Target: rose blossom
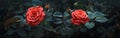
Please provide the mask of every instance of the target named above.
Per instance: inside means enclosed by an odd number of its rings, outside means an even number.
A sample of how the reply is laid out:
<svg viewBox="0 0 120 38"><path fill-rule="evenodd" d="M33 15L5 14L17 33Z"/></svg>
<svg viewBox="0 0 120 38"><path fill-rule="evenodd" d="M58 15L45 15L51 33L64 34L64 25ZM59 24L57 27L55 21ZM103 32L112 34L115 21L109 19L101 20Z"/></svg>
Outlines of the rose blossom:
<svg viewBox="0 0 120 38"><path fill-rule="evenodd" d="M33 27L38 25L41 21L42 22L45 16L45 14L42 7L40 6L35 6L37 7L32 7L28 8L26 15L26 20L29 25Z"/></svg>
<svg viewBox="0 0 120 38"><path fill-rule="evenodd" d="M79 9L74 11L70 14L72 15L71 22L76 25L84 24L89 21L88 14L87 16L86 12L81 9Z"/></svg>

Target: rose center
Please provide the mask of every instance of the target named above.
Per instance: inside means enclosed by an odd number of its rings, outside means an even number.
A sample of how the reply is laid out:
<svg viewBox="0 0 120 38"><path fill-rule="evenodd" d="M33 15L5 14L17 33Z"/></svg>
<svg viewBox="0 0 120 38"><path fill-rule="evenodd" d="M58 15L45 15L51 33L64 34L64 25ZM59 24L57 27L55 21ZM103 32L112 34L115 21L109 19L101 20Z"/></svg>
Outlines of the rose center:
<svg viewBox="0 0 120 38"><path fill-rule="evenodd" d="M35 17L37 14L37 12L33 12L31 17Z"/></svg>

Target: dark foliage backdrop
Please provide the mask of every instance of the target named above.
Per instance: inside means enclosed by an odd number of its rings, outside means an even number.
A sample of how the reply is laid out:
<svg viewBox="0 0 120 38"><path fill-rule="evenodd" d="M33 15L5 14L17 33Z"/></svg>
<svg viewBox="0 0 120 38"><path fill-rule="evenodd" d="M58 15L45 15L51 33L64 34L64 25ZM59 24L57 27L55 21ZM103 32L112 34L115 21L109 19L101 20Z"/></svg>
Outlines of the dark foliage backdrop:
<svg viewBox="0 0 120 38"><path fill-rule="evenodd" d="M120 6L120 0L0 0L0 38L120 38L120 9L119 10ZM26 22L26 13L28 9L29 8L35 6L37 6L38 5L42 6L46 15L44 20L36 27L32 27L28 24ZM90 21L82 25L78 26L75 25L71 23L70 18L71 20L71 13L75 10L77 9L80 9L85 10L85 11L87 14L90 20Z"/></svg>

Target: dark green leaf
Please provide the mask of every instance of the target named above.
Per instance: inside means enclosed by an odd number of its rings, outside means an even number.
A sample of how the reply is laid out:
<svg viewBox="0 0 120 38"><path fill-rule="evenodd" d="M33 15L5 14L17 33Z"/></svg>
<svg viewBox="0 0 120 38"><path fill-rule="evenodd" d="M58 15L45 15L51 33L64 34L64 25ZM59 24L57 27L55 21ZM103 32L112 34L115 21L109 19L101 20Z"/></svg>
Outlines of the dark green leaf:
<svg viewBox="0 0 120 38"><path fill-rule="evenodd" d="M55 24L61 24L62 23L62 19L58 18L57 17L54 21Z"/></svg>
<svg viewBox="0 0 120 38"><path fill-rule="evenodd" d="M12 28L16 28L17 24L12 24L10 25Z"/></svg>
<svg viewBox="0 0 120 38"><path fill-rule="evenodd" d="M58 17L63 17L61 12L57 11L53 14L53 16Z"/></svg>
<svg viewBox="0 0 120 38"><path fill-rule="evenodd" d="M69 16L68 12L65 11L64 13L64 17L65 17Z"/></svg>
<svg viewBox="0 0 120 38"><path fill-rule="evenodd" d="M52 31L53 29L53 27L49 25L47 25L43 28L49 31Z"/></svg>
<svg viewBox="0 0 120 38"><path fill-rule="evenodd" d="M15 30L10 30L5 34L10 35L11 35L15 33Z"/></svg>
<svg viewBox="0 0 120 38"><path fill-rule="evenodd" d="M41 26L41 28L37 27L37 28L33 30L33 34L34 32L33 36L36 38L40 38L44 36L44 30L43 30Z"/></svg>
<svg viewBox="0 0 120 38"><path fill-rule="evenodd" d="M92 11L96 11L95 10L93 6L90 6L90 10Z"/></svg>
<svg viewBox="0 0 120 38"><path fill-rule="evenodd" d="M70 26L71 22L70 23L70 19L66 19L68 20L65 20L65 24L66 26Z"/></svg>
<svg viewBox="0 0 120 38"><path fill-rule="evenodd" d="M96 17L94 13L90 11L87 11L88 16L91 20L95 18Z"/></svg>
<svg viewBox="0 0 120 38"><path fill-rule="evenodd" d="M17 34L20 36L26 36L28 34L23 30L18 30L20 29L16 30Z"/></svg>
<svg viewBox="0 0 120 38"><path fill-rule="evenodd" d="M88 11L87 10L88 17L92 20L97 17L102 17L106 15L101 12L97 11L94 12Z"/></svg>
<svg viewBox="0 0 120 38"><path fill-rule="evenodd" d="M59 26L57 27L52 31L56 32L59 32L60 28L61 30L63 26Z"/></svg>
<svg viewBox="0 0 120 38"><path fill-rule="evenodd" d="M84 25L89 29L92 29L94 26L95 25L94 22L88 22Z"/></svg>
<svg viewBox="0 0 120 38"><path fill-rule="evenodd" d="M25 30L31 31L32 30L30 26L26 26Z"/></svg>
<svg viewBox="0 0 120 38"><path fill-rule="evenodd" d="M32 3L28 2L24 3L25 6L32 6Z"/></svg>
<svg viewBox="0 0 120 38"><path fill-rule="evenodd" d="M40 5L42 5L42 2L39 0L32 0L32 4L35 6Z"/></svg>
<svg viewBox="0 0 120 38"><path fill-rule="evenodd" d="M82 32L86 32L87 30L87 28L83 27L81 27L80 30Z"/></svg>
<svg viewBox="0 0 120 38"><path fill-rule="evenodd" d="M53 17L51 17L53 16L49 17L45 20L49 21L53 21Z"/></svg>
<svg viewBox="0 0 120 38"><path fill-rule="evenodd" d="M95 16L99 17L104 16L106 15L101 12L97 11L94 12Z"/></svg>
<svg viewBox="0 0 120 38"><path fill-rule="evenodd" d="M98 32L102 33L106 31L107 30L103 27L98 27L97 30Z"/></svg>
<svg viewBox="0 0 120 38"><path fill-rule="evenodd" d="M76 2L74 3L75 7L75 8L80 9L84 9L85 8L84 4L85 5L83 1L81 2Z"/></svg>
<svg viewBox="0 0 120 38"><path fill-rule="evenodd" d="M13 12L16 14L21 14L23 12L21 11L17 10Z"/></svg>
<svg viewBox="0 0 120 38"><path fill-rule="evenodd" d="M52 14L54 10L52 9L48 9L46 13L47 14L46 17L47 19L45 20L49 21L53 21L53 19Z"/></svg>
<svg viewBox="0 0 120 38"><path fill-rule="evenodd" d="M108 19L104 17L96 17L95 21L103 23L107 21L108 21Z"/></svg>
<svg viewBox="0 0 120 38"><path fill-rule="evenodd" d="M30 38L34 36L34 32L32 31L33 32L28 32L27 37Z"/></svg>
<svg viewBox="0 0 120 38"><path fill-rule="evenodd" d="M53 9L48 9L46 13L47 15L45 16L51 16L54 11Z"/></svg>
<svg viewBox="0 0 120 38"><path fill-rule="evenodd" d="M68 27L60 29L60 33L63 35L71 35L72 33L73 32L71 28Z"/></svg>
<svg viewBox="0 0 120 38"><path fill-rule="evenodd" d="M27 24L26 21L26 19L22 19L21 22L23 24Z"/></svg>

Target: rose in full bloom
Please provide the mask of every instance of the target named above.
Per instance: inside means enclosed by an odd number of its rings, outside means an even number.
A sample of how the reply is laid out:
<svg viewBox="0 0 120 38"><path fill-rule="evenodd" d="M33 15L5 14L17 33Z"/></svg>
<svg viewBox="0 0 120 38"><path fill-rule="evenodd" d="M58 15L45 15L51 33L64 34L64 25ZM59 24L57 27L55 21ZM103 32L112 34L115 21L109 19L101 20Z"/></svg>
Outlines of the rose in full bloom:
<svg viewBox="0 0 120 38"><path fill-rule="evenodd" d="M72 15L71 22L75 25L85 24L85 23L89 21L88 14L87 16L86 12L81 9L79 9L74 11L70 14Z"/></svg>
<svg viewBox="0 0 120 38"><path fill-rule="evenodd" d="M36 26L41 22L42 22L45 16L45 14L42 7L40 6L34 6L36 7L32 7L28 8L26 15L26 20L27 24L28 24L33 27Z"/></svg>

